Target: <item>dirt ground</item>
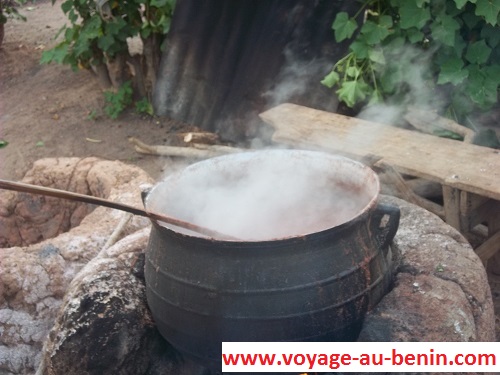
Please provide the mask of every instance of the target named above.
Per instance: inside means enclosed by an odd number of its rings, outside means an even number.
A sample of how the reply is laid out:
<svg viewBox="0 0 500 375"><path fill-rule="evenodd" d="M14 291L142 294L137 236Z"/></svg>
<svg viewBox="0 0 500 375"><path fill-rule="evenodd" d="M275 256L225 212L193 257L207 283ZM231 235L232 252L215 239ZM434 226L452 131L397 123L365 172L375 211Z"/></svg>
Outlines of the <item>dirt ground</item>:
<svg viewBox="0 0 500 375"><path fill-rule="evenodd" d="M0 53L0 139L9 142L8 146L0 149L0 178L16 180L21 178L35 160L45 157L93 156L136 164L157 180L170 164L169 158L138 154L128 142L128 136L134 136L149 144L162 144L170 133L181 130L181 125L165 119L142 117L131 110L113 121L103 113L104 97L96 79L87 71L73 72L68 66L39 64L42 52L55 44L54 37L66 20L58 1L53 7L48 0L36 0L20 10L28 18L27 22L9 20L5 27L5 38ZM94 110L98 115L96 119L90 119L89 115Z"/></svg>

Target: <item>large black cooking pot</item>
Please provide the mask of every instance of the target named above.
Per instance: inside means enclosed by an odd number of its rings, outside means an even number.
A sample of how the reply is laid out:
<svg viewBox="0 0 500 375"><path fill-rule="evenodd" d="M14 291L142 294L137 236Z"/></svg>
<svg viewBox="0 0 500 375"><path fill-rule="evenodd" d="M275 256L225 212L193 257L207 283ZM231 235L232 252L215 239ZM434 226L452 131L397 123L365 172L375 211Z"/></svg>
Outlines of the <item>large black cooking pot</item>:
<svg viewBox="0 0 500 375"><path fill-rule="evenodd" d="M388 245L396 233L399 222L399 209L378 204L379 183L376 174L361 164L348 159L317 152L290 150L277 150L235 154L202 161L168 177L150 192L145 203L148 210L157 211L222 232L238 239L212 238L153 221L146 259L147 299L160 333L179 351L206 366L219 370L221 365L221 341L351 341L357 338L365 313L387 292L391 275L388 257Z"/></svg>

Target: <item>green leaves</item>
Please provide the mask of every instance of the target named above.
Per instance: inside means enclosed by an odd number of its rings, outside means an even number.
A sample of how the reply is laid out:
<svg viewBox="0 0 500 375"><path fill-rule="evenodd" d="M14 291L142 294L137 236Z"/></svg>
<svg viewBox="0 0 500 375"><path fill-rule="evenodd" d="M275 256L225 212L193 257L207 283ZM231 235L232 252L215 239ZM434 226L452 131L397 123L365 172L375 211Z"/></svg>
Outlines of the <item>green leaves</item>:
<svg viewBox="0 0 500 375"><path fill-rule="evenodd" d="M365 59L368 57L368 53L373 47L369 46L362 38L359 38L353 42L349 48L359 59Z"/></svg>
<svg viewBox="0 0 500 375"><path fill-rule="evenodd" d="M421 8L426 4L430 3L430 0L415 0L417 7Z"/></svg>
<svg viewBox="0 0 500 375"><path fill-rule="evenodd" d="M480 41L469 44L465 56L466 60L473 64L481 64L486 63L491 53L491 49L486 44L484 40L480 40Z"/></svg>
<svg viewBox="0 0 500 375"><path fill-rule="evenodd" d="M496 80L491 77L476 65L471 65L467 67L469 74L469 78L465 87L466 93L471 99L476 104L481 108L485 109L497 102L498 76Z"/></svg>
<svg viewBox="0 0 500 375"><path fill-rule="evenodd" d="M500 64L497 63L483 68L482 70L485 74L487 79L493 82L494 83L498 86L500 85Z"/></svg>
<svg viewBox="0 0 500 375"><path fill-rule="evenodd" d="M84 39L90 40L91 39L95 39L102 35L102 31L101 27L102 23L100 16L96 14L84 23L82 28L81 29L81 37Z"/></svg>
<svg viewBox="0 0 500 375"><path fill-rule="evenodd" d="M150 116L154 116L154 109L152 104L146 97L136 102L135 105L136 112L140 114L146 114Z"/></svg>
<svg viewBox="0 0 500 375"><path fill-rule="evenodd" d="M458 9L462 9L468 1L469 0L454 0L454 2L456 6Z"/></svg>
<svg viewBox="0 0 500 375"><path fill-rule="evenodd" d="M133 93L130 81L126 81L116 92L112 91L108 91L104 92L105 100L107 104L104 109L105 112L110 118L115 119L132 103L132 95Z"/></svg>
<svg viewBox="0 0 500 375"><path fill-rule="evenodd" d="M431 19L430 11L428 7L418 7L414 0L410 0L401 3L401 6L399 10L400 22L400 27L403 29L408 29L414 27L420 29Z"/></svg>
<svg viewBox="0 0 500 375"><path fill-rule="evenodd" d="M13 1L0 1L0 24L5 24L8 19L15 19L23 21L27 21L26 17L18 11L17 6L24 4L27 0L15 0ZM29 10L28 8L25 9Z"/></svg>
<svg viewBox="0 0 500 375"><path fill-rule="evenodd" d="M352 52L338 62L333 69L321 82L324 86L331 88L338 85L336 92L340 100L350 107L363 100L367 97L373 94L378 97L378 92L365 82L366 70L363 66L358 63L358 58L354 52ZM383 62L384 58L382 51L378 50L370 51L373 60Z"/></svg>
<svg viewBox="0 0 500 375"><path fill-rule="evenodd" d="M439 74L437 83L440 84L453 83L451 84L457 85L463 82L467 78L469 73L467 69L462 69L464 65L463 60L455 57L451 58L441 65L440 73Z"/></svg>
<svg viewBox="0 0 500 375"><path fill-rule="evenodd" d="M393 24L391 16L381 16L376 23L372 21L368 20L362 27L360 32L362 33L367 44L372 45L378 44L383 41L386 37L390 35L390 29Z"/></svg>
<svg viewBox="0 0 500 375"><path fill-rule="evenodd" d="M50 50L45 51L42 53L42 57L40 61L41 64L47 64L53 62L55 62L61 64L63 63L65 59L68 54L68 45L64 43L58 45L54 48Z"/></svg>
<svg viewBox="0 0 500 375"><path fill-rule="evenodd" d="M437 129L432 132L434 135L439 137L453 139L462 141L463 140L463 136L460 135L449 130L441 129ZM442 272L444 271L443 268L437 268L438 272Z"/></svg>
<svg viewBox="0 0 500 375"><path fill-rule="evenodd" d="M353 18L349 18L349 15L345 12L339 12L336 17L332 25L332 28L335 32L335 40L338 42L351 38L354 32L358 27L357 23Z"/></svg>
<svg viewBox="0 0 500 375"><path fill-rule="evenodd" d="M444 13L441 17L431 24L432 37L444 45L450 46L454 46L455 42L456 33L460 28L460 24L453 18L445 14Z"/></svg>
<svg viewBox="0 0 500 375"><path fill-rule="evenodd" d="M415 44L421 42L424 38L425 36L423 32L416 28L411 28L407 30L406 35L410 43Z"/></svg>
<svg viewBox="0 0 500 375"><path fill-rule="evenodd" d="M500 31L498 27L494 27L490 25L487 24L482 27L480 36L485 39L489 47L494 48L498 46L500 42Z"/></svg>
<svg viewBox="0 0 500 375"><path fill-rule="evenodd" d="M371 62L382 65L385 65L386 61L383 51L380 49L370 49L368 53L368 57Z"/></svg>
<svg viewBox="0 0 500 375"><path fill-rule="evenodd" d="M71 0L67 0L62 3L61 6L62 11L66 14L73 8L73 2Z"/></svg>
<svg viewBox="0 0 500 375"><path fill-rule="evenodd" d="M150 5L155 7L160 8L166 6L169 1L167 0L151 0Z"/></svg>
<svg viewBox="0 0 500 375"><path fill-rule="evenodd" d="M500 79L500 38L499 22L500 18L500 0L362 0L362 5L354 16L344 12L338 13L332 26L335 31L335 39L339 42L355 36L349 47L349 53L335 64L331 72L323 79L322 84L335 89L340 99L350 106L365 101L370 102L393 96L410 91L411 67L422 53L426 53L430 67L425 72L426 86L431 90L436 90L439 85L452 85L448 101L457 104L455 111L464 113L475 108L487 108L496 103ZM358 26L356 21L361 19L364 14L363 24ZM400 51L399 55L390 51ZM417 70L424 69L420 65Z"/></svg>
<svg viewBox="0 0 500 375"><path fill-rule="evenodd" d="M101 49L107 54L111 57L114 57L117 53L128 50L128 46L126 41L128 37L136 33L132 30L132 26L128 24L123 18L118 18L104 24L104 29L100 36L98 37L97 42L97 46Z"/></svg>
<svg viewBox="0 0 500 375"><path fill-rule="evenodd" d="M48 63L52 62L70 64L74 70L81 68L88 68L92 64L106 63L108 59L113 59L117 54L128 50L127 39L139 36L145 39L151 37L152 34L160 34L159 42L170 28L170 22L176 0L154 0L102 1L97 4L93 1L81 0L64 0L61 5L62 10L67 16L71 24L63 27L60 32L64 32L64 39L54 48L43 53L41 63Z"/></svg>
<svg viewBox="0 0 500 375"><path fill-rule="evenodd" d="M338 95L340 100L344 102L347 106L352 107L358 102L363 101L366 97L369 87L364 81L360 79L361 80L344 81L341 86L336 92Z"/></svg>
<svg viewBox="0 0 500 375"><path fill-rule="evenodd" d="M333 87L339 82L340 78L339 74L334 70L332 70L320 83L329 88L331 88Z"/></svg>
<svg viewBox="0 0 500 375"><path fill-rule="evenodd" d="M483 16L485 18L486 22L494 26L498 24L498 17L500 10L500 0L477 0L476 5L476 9L475 14L479 16Z"/></svg>

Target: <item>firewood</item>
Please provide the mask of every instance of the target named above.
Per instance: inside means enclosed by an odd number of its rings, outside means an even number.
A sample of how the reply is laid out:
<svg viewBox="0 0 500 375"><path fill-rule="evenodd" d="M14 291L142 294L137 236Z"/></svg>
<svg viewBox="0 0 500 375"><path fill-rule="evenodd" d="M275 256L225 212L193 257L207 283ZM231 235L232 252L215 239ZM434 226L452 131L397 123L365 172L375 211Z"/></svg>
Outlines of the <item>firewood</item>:
<svg viewBox="0 0 500 375"><path fill-rule="evenodd" d="M210 144L215 144L219 141L219 137L217 134L208 132L190 132L186 133L179 133L179 134L182 138L185 143L189 143Z"/></svg>
<svg viewBox="0 0 500 375"><path fill-rule="evenodd" d="M431 111L425 111L412 106L408 110L404 117L412 126L428 134L433 134L438 130L447 130L457 134L463 137L465 143L472 143L475 133L473 130L457 123L450 119L442 117Z"/></svg>
<svg viewBox="0 0 500 375"><path fill-rule="evenodd" d="M211 145L191 143L189 147L168 146L162 145L150 145L146 144L134 137L130 137L128 141L135 146L135 150L140 153L145 154L164 156L185 157L200 159L208 158L222 155L230 153L243 152L249 150L220 145Z"/></svg>
<svg viewBox="0 0 500 375"><path fill-rule="evenodd" d="M125 228L128 222L129 222L133 215L130 213L126 212L116 227L113 231L105 244L101 250L105 251L110 247L116 243L119 239Z"/></svg>
<svg viewBox="0 0 500 375"><path fill-rule="evenodd" d="M406 180L406 185L413 190L416 194L425 198L437 197L442 196L442 188L441 184L421 178L414 178L416 179Z"/></svg>
<svg viewBox="0 0 500 375"><path fill-rule="evenodd" d="M383 175L381 179L385 179L389 185L393 188L393 195L426 209L443 218L444 216L444 211L443 207L433 202L421 197L416 194L407 186L405 181L401 175L389 164L381 160L374 164L372 168L378 173Z"/></svg>

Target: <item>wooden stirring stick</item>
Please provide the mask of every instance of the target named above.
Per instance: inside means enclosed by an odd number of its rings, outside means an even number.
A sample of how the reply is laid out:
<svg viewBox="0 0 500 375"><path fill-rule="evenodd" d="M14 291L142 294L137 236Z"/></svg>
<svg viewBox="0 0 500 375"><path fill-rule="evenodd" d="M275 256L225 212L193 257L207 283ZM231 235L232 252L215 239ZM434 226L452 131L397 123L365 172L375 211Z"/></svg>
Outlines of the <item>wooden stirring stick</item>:
<svg viewBox="0 0 500 375"><path fill-rule="evenodd" d="M239 240L236 238L211 229L161 214L132 206L88 195L71 192L63 190L17 182L0 179L0 188L2 189L41 195L82 202L111 208L127 212L154 220L177 226L207 236L224 240Z"/></svg>

